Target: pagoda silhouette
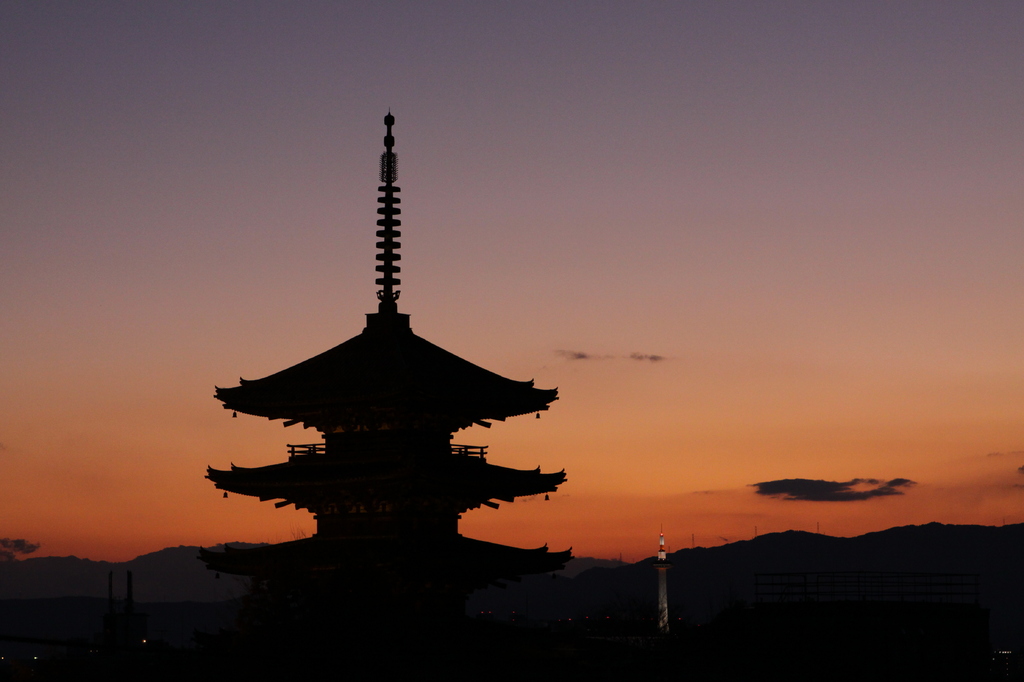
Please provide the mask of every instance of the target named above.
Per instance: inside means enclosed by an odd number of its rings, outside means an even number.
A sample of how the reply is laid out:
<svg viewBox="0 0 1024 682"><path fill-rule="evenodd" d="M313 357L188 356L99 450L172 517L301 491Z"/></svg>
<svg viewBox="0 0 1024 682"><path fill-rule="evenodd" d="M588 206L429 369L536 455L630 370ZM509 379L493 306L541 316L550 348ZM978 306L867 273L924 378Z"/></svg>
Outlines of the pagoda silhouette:
<svg viewBox="0 0 1024 682"><path fill-rule="evenodd" d="M475 424L490 427L490 421L545 411L557 397L557 389L546 390L487 371L413 334L408 315L398 312L400 214L392 116L389 111L380 168L377 283L378 312L367 314L366 326L360 334L323 353L266 377L215 391L226 410L314 428L324 436L320 443L289 446L287 462L252 468L208 469L207 477L221 490L311 511L317 523L314 536L273 545L218 551L200 550L200 557L212 571L255 578L288 603L292 618L351 619L357 622L407 620L436 622L461 618L469 592L521 576L558 570L572 557L570 551L518 548L467 538L459 533L458 522L465 511L521 497L551 493L566 480L564 471L555 473L507 468L487 462L486 446L453 444L454 433Z"/></svg>

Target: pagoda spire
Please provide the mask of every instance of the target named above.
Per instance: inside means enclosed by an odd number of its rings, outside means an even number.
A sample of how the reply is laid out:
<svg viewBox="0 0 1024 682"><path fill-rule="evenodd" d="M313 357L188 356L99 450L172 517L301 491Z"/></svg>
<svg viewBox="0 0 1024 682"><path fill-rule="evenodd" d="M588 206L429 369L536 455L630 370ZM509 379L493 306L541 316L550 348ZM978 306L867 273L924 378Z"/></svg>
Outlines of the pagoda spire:
<svg viewBox="0 0 1024 682"><path fill-rule="evenodd" d="M387 130L384 140L385 149L380 158L380 181L384 184L377 190L384 194L376 200L383 205L376 210L383 217L376 222L380 228L375 234L381 240L375 245L382 251L376 255L376 260L380 262L375 269L381 276L376 279L376 284L384 287L376 292L379 302L378 313L397 313L397 303L400 293L395 287L401 280L394 276L402 270L396 263L402 256L397 252L401 245L397 240L402 234L396 229L402 222L396 218L402 211L397 206L400 200L396 195L401 189L393 184L397 179L397 155L393 152L394 140L392 129L395 119L389 110L384 120Z"/></svg>

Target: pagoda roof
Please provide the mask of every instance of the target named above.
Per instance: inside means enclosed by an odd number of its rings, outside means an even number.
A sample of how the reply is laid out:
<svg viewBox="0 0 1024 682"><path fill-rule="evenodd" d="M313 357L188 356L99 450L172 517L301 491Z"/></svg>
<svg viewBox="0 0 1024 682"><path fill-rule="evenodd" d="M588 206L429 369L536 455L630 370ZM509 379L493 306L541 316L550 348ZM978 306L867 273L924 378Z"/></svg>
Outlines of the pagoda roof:
<svg viewBox="0 0 1024 682"><path fill-rule="evenodd" d="M207 564L208 569L228 574L267 577L281 573L337 571L343 573L353 572L410 571L425 578L460 584L469 590L483 587L500 580L517 580L519 576L560 570L572 557L570 550L552 552L546 547L526 549L472 539L460 535L448 540L421 540L405 541L399 549L391 538L346 539L316 536L278 544L237 550L227 546L223 553L200 548L199 558Z"/></svg>
<svg viewBox="0 0 1024 682"><path fill-rule="evenodd" d="M536 389L531 381L515 381L493 373L455 355L414 334L408 326L408 315L384 312L368 315L368 324L362 333L327 351L298 364L261 379L240 381L239 387L216 388L216 397L230 410L273 419L284 419L322 429L396 428L394 420L408 424L410 419L438 423L453 431L489 419L503 420L509 417L545 410L557 397L557 389Z"/></svg>
<svg viewBox="0 0 1024 682"><path fill-rule="evenodd" d="M534 470L522 470L494 465L474 457L459 457L411 467L403 465L396 468L394 462L375 460L352 462L322 455L308 455L293 458L287 462L254 468L231 466L231 470L208 469L208 477L219 488L233 493L257 497L263 500L282 499L303 507L320 498L324 491L332 491L335 496L341 491L355 491L372 484L377 493L393 485L409 495L409 482L419 482L419 487L435 496L447 496L467 499L466 504L474 508L494 499L512 503L515 498L554 492L566 479L565 472L542 473L539 467Z"/></svg>

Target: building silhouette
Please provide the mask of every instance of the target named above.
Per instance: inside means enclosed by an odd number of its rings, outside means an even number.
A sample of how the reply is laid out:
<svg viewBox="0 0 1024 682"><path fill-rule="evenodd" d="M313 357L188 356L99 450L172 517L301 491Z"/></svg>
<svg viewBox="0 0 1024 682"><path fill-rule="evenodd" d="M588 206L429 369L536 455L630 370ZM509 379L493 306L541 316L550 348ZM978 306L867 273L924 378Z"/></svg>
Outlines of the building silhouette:
<svg viewBox="0 0 1024 682"><path fill-rule="evenodd" d="M882 571L836 571L830 572L755 574L755 604L727 609L706 628L704 650L714 657L713 665L716 670L726 667L739 675L769 680L874 680L900 682L908 680L955 681L986 679L990 663L988 610L979 606L979 575L970 574Z"/></svg>
<svg viewBox="0 0 1024 682"><path fill-rule="evenodd" d="M317 520L315 536L289 542L247 549L201 550L201 559L216 572L254 577L268 591L281 619L369 623L437 621L461 619L467 594L476 589L528 574L558 570L572 557L569 551L518 548L463 537L457 527L463 512L518 497L551 493L566 479L565 474L507 468L489 463L485 446L452 443L460 429L547 410L558 391L534 388L532 381L512 381L457 357L413 333L408 315L398 312L400 214L392 115L388 112L380 172L377 269L378 311L369 314L361 334L315 357L259 380L241 380L237 387L215 389L224 409L315 429L322 434L322 443L290 445L286 462L254 468L209 469L207 476L218 489L311 511Z"/></svg>
<svg viewBox="0 0 1024 682"><path fill-rule="evenodd" d="M148 629L148 614L136 612L133 591L132 571L128 570L126 577L126 596L123 604L119 605L114 595L114 575L112 570L108 575L108 609L103 618L102 644L109 651L126 648L139 647L146 642Z"/></svg>

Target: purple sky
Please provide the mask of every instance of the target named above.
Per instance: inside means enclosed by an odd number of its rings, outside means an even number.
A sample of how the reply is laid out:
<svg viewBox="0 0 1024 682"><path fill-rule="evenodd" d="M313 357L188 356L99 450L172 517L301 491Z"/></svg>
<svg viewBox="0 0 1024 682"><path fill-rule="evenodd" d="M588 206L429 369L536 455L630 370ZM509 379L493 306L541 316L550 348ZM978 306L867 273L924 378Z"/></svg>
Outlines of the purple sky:
<svg viewBox="0 0 1024 682"><path fill-rule="evenodd" d="M544 419L456 437L491 445L493 462L570 472L563 494L534 519L529 503L469 514L467 532L515 542L598 553L644 546L636 527L711 538L822 523L843 534L926 520L986 523L1024 520L1015 486L1024 451L1024 134L1024 4L1018 2L354 3L310 2L2 2L0 6L0 492L0 534L43 543L42 552L112 558L171 544L288 538L311 530L308 518L239 498L225 503L203 477L206 465L259 465L283 459L283 444L317 437L253 419L226 420L211 390L282 369L358 333L373 304L375 170L387 108L394 112L403 202L402 308L420 335L495 372L560 388L561 399ZM785 479L847 480L912 478L906 494L842 504L758 498L750 484ZM662 362L628 360L630 353L662 355Z"/></svg>

